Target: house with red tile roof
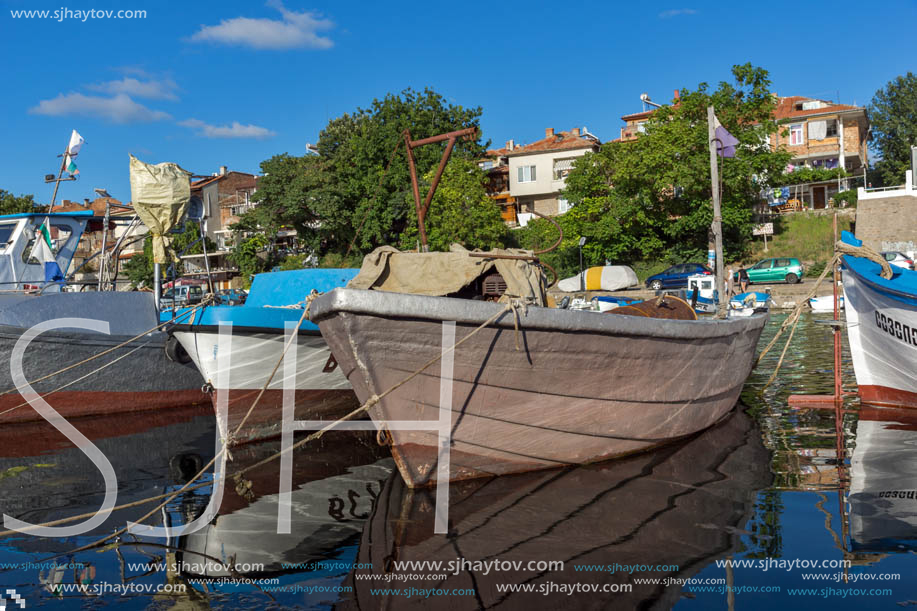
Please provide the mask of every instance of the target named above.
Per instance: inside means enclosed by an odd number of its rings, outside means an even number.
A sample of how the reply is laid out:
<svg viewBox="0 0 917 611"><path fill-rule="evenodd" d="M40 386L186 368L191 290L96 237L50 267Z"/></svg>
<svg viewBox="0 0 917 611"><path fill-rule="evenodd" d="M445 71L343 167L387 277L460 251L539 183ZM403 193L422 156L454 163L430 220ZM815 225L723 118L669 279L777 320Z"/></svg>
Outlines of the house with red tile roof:
<svg viewBox="0 0 917 611"><path fill-rule="evenodd" d="M803 167L828 168L843 168L850 174L861 174L868 164L868 139L869 121L865 108L801 96L778 97L774 117L781 125L781 130L768 138L771 149L782 147L794 156L787 170L793 170ZM822 184L811 183L792 189L791 197L810 209L825 208L834 194L848 187L843 180L839 187L836 181Z"/></svg>
<svg viewBox="0 0 917 611"><path fill-rule="evenodd" d="M597 137L587 131L586 127L557 132L552 128L545 129L545 138L527 145L516 146L505 154L508 161L509 193L515 200L514 204L519 225L524 225L531 219L533 211L549 216L561 214L569 210L569 203L560 196L560 192L565 186L565 179L577 159L587 153L597 151L601 143Z"/></svg>

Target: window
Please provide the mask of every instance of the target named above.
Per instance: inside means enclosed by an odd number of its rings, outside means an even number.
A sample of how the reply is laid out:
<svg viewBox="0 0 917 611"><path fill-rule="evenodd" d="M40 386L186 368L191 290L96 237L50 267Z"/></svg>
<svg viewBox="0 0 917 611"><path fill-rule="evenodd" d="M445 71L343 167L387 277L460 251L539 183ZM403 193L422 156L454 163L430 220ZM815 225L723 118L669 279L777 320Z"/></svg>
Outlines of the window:
<svg viewBox="0 0 917 611"><path fill-rule="evenodd" d="M560 198L557 200L558 208L558 214L562 214L568 211L570 207L568 200Z"/></svg>
<svg viewBox="0 0 917 611"><path fill-rule="evenodd" d="M558 159L554 160L553 171L553 178L555 181L564 180L573 168L575 158L567 158L565 159Z"/></svg>
<svg viewBox="0 0 917 611"><path fill-rule="evenodd" d="M0 224L0 250L4 249L8 246L10 241L11 241L12 235L18 224L18 221L13 223L6 223Z"/></svg>
<svg viewBox="0 0 917 611"><path fill-rule="evenodd" d="M826 123L826 137L829 138L838 136L838 125L837 120L827 120Z"/></svg>
<svg viewBox="0 0 917 611"><path fill-rule="evenodd" d="M781 258L783 259L777 259L775 262L775 267L789 267L791 264L790 259L786 258Z"/></svg>
<svg viewBox="0 0 917 611"><path fill-rule="evenodd" d="M520 166L518 169L518 182L522 183L525 182L536 182L536 168L533 164L529 166Z"/></svg>
<svg viewBox="0 0 917 611"><path fill-rule="evenodd" d="M479 166L482 170L489 170L493 168L493 161L489 160L480 163Z"/></svg>
<svg viewBox="0 0 917 611"><path fill-rule="evenodd" d="M790 145L800 145L805 143L804 136L803 124L796 124L790 126Z"/></svg>
<svg viewBox="0 0 917 611"><path fill-rule="evenodd" d="M637 132L640 133L645 133L646 131L645 121L641 121L636 124Z"/></svg>
<svg viewBox="0 0 917 611"><path fill-rule="evenodd" d="M773 260L764 260L753 266L751 269L770 269L772 261Z"/></svg>

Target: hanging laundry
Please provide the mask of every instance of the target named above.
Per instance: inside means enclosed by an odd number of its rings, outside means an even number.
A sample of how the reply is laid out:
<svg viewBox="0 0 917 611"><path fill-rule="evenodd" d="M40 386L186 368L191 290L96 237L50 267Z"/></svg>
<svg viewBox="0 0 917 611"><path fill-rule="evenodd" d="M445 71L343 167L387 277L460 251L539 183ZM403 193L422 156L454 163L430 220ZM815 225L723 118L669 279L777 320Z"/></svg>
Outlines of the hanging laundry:
<svg viewBox="0 0 917 611"><path fill-rule="evenodd" d="M827 130L827 123L824 119L820 121L810 121L808 124L808 138L811 140L823 140L826 138Z"/></svg>
<svg viewBox="0 0 917 611"><path fill-rule="evenodd" d="M788 199L790 194L790 190L789 187L782 187L780 195L781 199Z"/></svg>

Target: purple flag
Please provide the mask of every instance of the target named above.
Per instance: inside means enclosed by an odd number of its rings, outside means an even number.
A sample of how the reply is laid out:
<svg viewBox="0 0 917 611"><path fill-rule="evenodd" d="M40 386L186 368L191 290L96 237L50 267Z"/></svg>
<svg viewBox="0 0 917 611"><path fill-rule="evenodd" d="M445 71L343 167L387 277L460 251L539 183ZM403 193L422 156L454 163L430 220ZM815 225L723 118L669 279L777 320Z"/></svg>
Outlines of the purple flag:
<svg viewBox="0 0 917 611"><path fill-rule="evenodd" d="M740 143L735 137L724 128L716 116L714 114L714 122L717 151L718 155L725 158L734 158L736 153L736 146Z"/></svg>

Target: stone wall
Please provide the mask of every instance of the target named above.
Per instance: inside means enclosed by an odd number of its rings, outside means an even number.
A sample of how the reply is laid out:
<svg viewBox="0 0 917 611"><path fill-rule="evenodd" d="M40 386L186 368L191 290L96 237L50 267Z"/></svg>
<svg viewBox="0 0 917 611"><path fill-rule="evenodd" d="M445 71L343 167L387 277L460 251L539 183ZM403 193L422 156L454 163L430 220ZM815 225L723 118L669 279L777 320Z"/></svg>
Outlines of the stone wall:
<svg viewBox="0 0 917 611"><path fill-rule="evenodd" d="M917 250L917 194L904 194L898 193L884 197L872 197L858 200L856 223L856 236L868 246L878 251L887 250L912 251Z"/></svg>

